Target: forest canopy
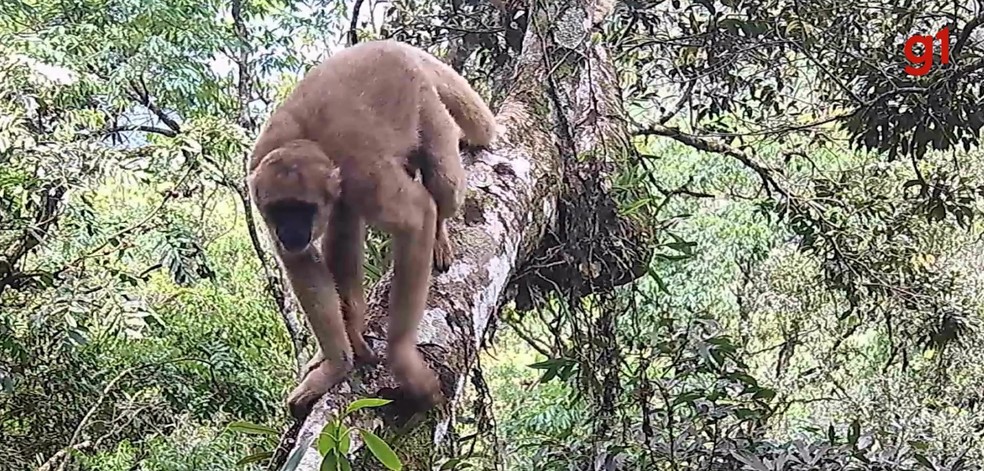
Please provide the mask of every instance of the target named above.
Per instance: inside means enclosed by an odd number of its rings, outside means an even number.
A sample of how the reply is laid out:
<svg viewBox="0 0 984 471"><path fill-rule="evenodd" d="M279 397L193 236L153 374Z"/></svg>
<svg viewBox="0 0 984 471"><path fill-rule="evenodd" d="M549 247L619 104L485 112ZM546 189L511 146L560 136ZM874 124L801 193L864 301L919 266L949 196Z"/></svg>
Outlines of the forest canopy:
<svg viewBox="0 0 984 471"><path fill-rule="evenodd" d="M314 1L266 0L6 0L0 4L0 470L106 470L355 469L623 470L967 470L984 468L984 247L983 243L984 3L922 0L622 0L396 0ZM448 275L435 276L421 346L444 382L445 405L409 421L393 419L392 406L354 400L385 396L386 374L370 369L321 402L328 416L293 424L283 403L315 345L245 188L246 161L264 121L309 69L346 46L379 39L395 39L428 50L466 77L496 112L502 136L492 147L464 157L469 176L466 203L449 228L460 249ZM381 348L392 255L386 234L370 231L365 264L372 346Z"/></svg>

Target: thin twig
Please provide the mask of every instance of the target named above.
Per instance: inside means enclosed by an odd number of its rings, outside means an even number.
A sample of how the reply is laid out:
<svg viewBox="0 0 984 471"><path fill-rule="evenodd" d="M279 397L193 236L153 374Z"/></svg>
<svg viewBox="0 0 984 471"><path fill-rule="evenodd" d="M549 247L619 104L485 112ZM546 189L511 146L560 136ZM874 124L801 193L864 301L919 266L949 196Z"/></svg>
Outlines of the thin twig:
<svg viewBox="0 0 984 471"><path fill-rule="evenodd" d="M350 47L356 45L358 41L357 23L360 15L360 11L364 0L356 0L352 12L349 29L347 36L348 46Z"/></svg>

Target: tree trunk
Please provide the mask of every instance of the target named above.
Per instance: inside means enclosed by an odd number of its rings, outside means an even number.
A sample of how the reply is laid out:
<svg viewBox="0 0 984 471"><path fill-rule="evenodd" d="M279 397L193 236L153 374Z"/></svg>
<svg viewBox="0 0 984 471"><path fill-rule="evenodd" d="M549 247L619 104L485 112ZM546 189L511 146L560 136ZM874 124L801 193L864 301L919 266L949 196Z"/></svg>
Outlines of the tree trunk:
<svg viewBox="0 0 984 471"><path fill-rule="evenodd" d="M517 267L536 249L546 231L556 225L558 202L566 159L576 158L579 154L609 152L612 141L625 145L624 126L612 119L621 113L615 78L602 45L591 45L592 26L610 12L612 1L580 1L558 11L533 11L509 91L497 115L500 136L489 150L463 156L468 182L467 200L457 218L449 222L449 233L455 248L455 259L448 272L433 277L426 311L419 330L419 347L441 381L446 402L412 426L395 423L390 405L379 413L369 412L353 425L377 430L392 445L408 469L431 469L435 444L441 443L452 423L455 402L462 396L467 373L473 364L487 327L506 296L505 289ZM371 369L359 369L352 380L343 384L319 400L306 420L288 431L272 463L276 470L286 459L290 449L310 444L333 414L357 397L391 397L395 381L382 364ZM392 272L387 273L370 292L367 336L374 350L384 354L387 304ZM318 470L321 457L313 447L307 447L298 470Z"/></svg>

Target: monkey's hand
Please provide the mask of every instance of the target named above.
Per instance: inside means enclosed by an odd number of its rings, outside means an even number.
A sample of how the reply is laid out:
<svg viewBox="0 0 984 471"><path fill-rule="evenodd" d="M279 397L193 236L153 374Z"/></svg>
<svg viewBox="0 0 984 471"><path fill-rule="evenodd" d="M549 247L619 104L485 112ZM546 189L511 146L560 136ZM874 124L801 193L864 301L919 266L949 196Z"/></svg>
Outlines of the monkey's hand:
<svg viewBox="0 0 984 471"><path fill-rule="evenodd" d="M315 401L344 379L351 368L341 368L333 367L326 361L322 361L307 373L303 380L290 394L287 399L288 408L292 416L298 420L303 420L310 412Z"/></svg>

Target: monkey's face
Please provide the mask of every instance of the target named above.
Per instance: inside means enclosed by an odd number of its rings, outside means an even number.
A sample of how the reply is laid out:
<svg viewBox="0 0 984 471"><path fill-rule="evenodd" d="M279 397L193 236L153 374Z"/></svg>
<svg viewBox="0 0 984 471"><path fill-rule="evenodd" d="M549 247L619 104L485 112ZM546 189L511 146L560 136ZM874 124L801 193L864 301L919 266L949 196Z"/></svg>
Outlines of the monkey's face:
<svg viewBox="0 0 984 471"><path fill-rule="evenodd" d="M266 218L278 242L286 252L296 253L304 251L310 244L312 240L320 236L318 228L324 227L320 220L325 218L319 216L319 206L308 202L293 200L281 200L268 205L265 212L267 214Z"/></svg>
<svg viewBox="0 0 984 471"><path fill-rule="evenodd" d="M320 151L295 146L281 148L271 152L249 176L248 184L254 200L277 244L287 253L299 253L305 251L323 235L333 206L340 193L340 179L338 170Z"/></svg>

